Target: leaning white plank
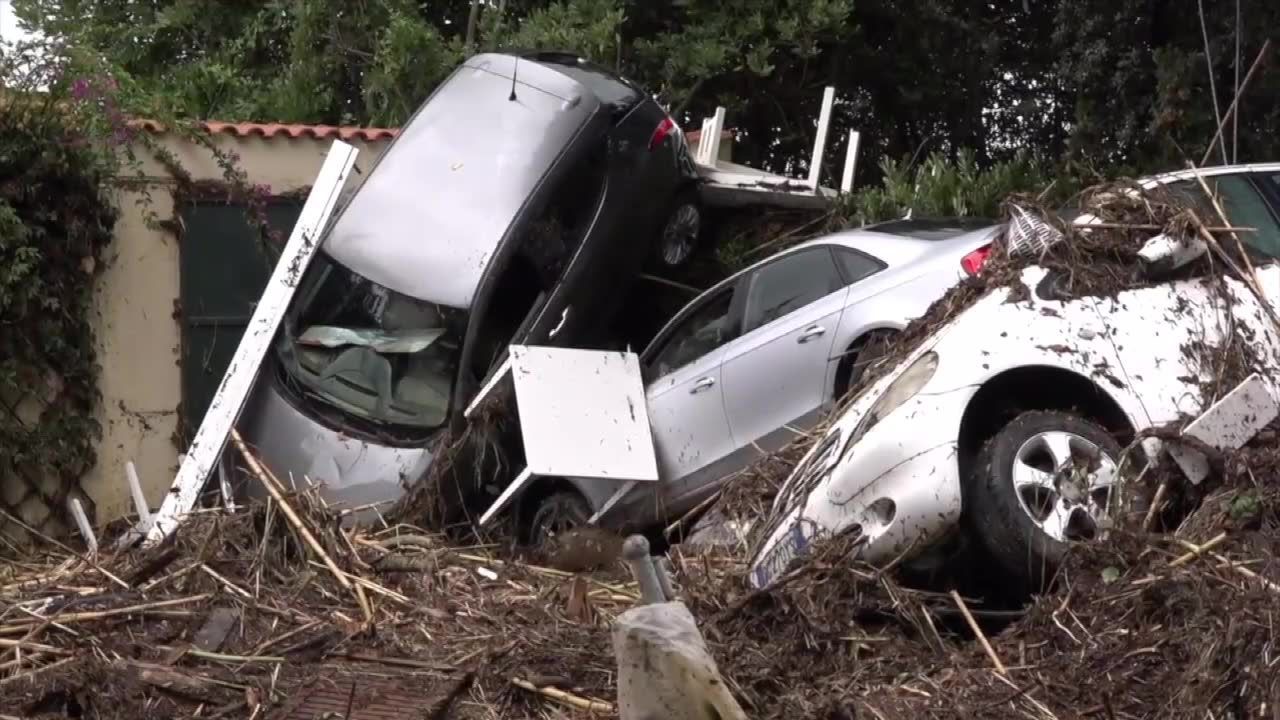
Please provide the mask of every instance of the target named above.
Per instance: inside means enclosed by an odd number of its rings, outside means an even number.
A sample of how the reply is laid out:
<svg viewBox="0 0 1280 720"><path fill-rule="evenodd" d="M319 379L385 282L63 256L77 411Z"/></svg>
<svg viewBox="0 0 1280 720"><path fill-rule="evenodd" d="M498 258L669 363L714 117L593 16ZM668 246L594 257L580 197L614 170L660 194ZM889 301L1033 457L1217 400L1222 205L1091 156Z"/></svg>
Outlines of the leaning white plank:
<svg viewBox="0 0 1280 720"><path fill-rule="evenodd" d="M638 482L634 480L629 480L621 485L610 497L588 520L588 525L595 525L619 502L635 488Z"/></svg>
<svg viewBox="0 0 1280 720"><path fill-rule="evenodd" d="M75 498L69 498L68 502L69 510L79 531L86 543L90 556L96 556L99 548L97 538L79 499Z"/></svg>
<svg viewBox="0 0 1280 720"><path fill-rule="evenodd" d="M810 165L807 186L811 189L816 191L819 186L820 175L822 160L825 150L834 101L835 87L827 87L824 93Z"/></svg>
<svg viewBox="0 0 1280 720"><path fill-rule="evenodd" d="M712 118L704 118L701 125L698 145L695 151L695 163L707 166L708 148Z"/></svg>
<svg viewBox="0 0 1280 720"><path fill-rule="evenodd" d="M857 131L850 131L847 151L840 189L841 193L847 194L852 191L856 166L857 155L860 142L860 133Z"/></svg>
<svg viewBox="0 0 1280 720"><path fill-rule="evenodd" d="M1216 449L1227 450L1241 447L1280 414L1280 402L1267 384L1258 374L1254 373L1187 426L1182 435L1193 437ZM1198 484L1210 474L1209 462L1202 453L1183 445L1169 442L1167 450L1193 484Z"/></svg>
<svg viewBox="0 0 1280 720"><path fill-rule="evenodd" d="M511 367L511 360L509 354L508 356L480 390L477 393L475 397L465 410L464 417L469 419L474 412L480 405L490 394L497 385L507 374Z"/></svg>
<svg viewBox="0 0 1280 720"><path fill-rule="evenodd" d="M504 490L482 515L478 522L478 526L483 527L509 503L511 499L527 485L534 478L527 466Z"/></svg>
<svg viewBox="0 0 1280 720"><path fill-rule="evenodd" d="M724 107L718 107L710 120L706 133L700 140L700 150L703 155L700 163L711 167L715 167L719 158L720 148L726 111Z"/></svg>
<svg viewBox="0 0 1280 720"><path fill-rule="evenodd" d="M229 435L246 401L264 357L295 292L298 283L320 245L318 238L328 222L358 152L354 147L340 141L334 141L264 292L174 481L173 485L153 519L154 523L147 536L149 542L159 541L172 532L183 516L192 509L212 470L221 457Z"/></svg>
<svg viewBox="0 0 1280 720"><path fill-rule="evenodd" d="M134 462L131 460L126 463L126 478L138 518L138 528L149 530L152 523L152 513L141 486Z"/></svg>

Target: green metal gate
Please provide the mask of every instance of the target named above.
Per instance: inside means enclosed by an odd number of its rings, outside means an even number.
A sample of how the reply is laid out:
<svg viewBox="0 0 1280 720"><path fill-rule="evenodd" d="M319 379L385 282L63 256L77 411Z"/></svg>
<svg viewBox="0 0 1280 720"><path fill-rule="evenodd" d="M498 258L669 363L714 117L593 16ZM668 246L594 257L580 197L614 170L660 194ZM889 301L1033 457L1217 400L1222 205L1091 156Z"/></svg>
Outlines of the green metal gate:
<svg viewBox="0 0 1280 720"><path fill-rule="evenodd" d="M180 253L180 314L182 330L182 421L187 433L195 433L221 381L273 269L261 246L257 229L251 225L242 206L211 202L192 202L182 209L184 232ZM287 237L301 211L302 200L273 202L267 209L267 221L283 237Z"/></svg>

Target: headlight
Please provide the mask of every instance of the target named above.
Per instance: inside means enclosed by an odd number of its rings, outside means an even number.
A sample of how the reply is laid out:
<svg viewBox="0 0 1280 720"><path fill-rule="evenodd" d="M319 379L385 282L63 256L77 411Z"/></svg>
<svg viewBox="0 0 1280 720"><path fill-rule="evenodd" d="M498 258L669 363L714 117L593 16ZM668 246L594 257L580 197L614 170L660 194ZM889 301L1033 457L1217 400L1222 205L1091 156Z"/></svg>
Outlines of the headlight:
<svg viewBox="0 0 1280 720"><path fill-rule="evenodd" d="M877 423L915 395L931 380L937 368L938 358L935 352L929 351L919 357L888 386L880 397L872 406L850 435L841 452L842 459L851 447Z"/></svg>

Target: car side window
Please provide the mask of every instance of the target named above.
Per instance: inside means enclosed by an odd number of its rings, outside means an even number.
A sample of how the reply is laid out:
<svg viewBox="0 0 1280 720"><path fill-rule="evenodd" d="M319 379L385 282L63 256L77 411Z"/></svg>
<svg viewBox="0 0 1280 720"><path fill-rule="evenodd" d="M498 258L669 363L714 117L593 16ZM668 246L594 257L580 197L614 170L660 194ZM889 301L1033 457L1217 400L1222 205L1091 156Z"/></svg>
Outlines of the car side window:
<svg viewBox="0 0 1280 720"><path fill-rule="evenodd" d="M1241 240L1254 251L1273 259L1280 258L1280 224L1265 200L1250 182L1247 176L1238 174L1205 178L1205 182L1219 197L1231 224L1235 226L1255 228L1254 232L1240 233ZM1197 179L1170 184L1169 188L1172 192L1185 198L1190 193L1199 207L1202 221L1213 225L1218 212L1207 201Z"/></svg>
<svg viewBox="0 0 1280 720"><path fill-rule="evenodd" d="M748 291L745 316L744 332L750 332L801 308L843 287L845 283L828 248L818 247L793 253L761 267L753 272L747 283Z"/></svg>
<svg viewBox="0 0 1280 720"><path fill-rule="evenodd" d="M595 217L605 189L607 168L607 150L602 143L578 160L559 181L540 212L527 223L523 251L534 264L545 281L552 283L558 278L581 245Z"/></svg>
<svg viewBox="0 0 1280 720"><path fill-rule="evenodd" d="M705 302L684 319L671 333L650 365L652 378L662 377L717 349L737 336L732 315L734 288L728 288Z"/></svg>
<svg viewBox="0 0 1280 720"><path fill-rule="evenodd" d="M844 276L845 285L851 285L864 279L878 272L884 268L885 264L867 254L848 248L840 246L833 246L832 250L839 266Z"/></svg>

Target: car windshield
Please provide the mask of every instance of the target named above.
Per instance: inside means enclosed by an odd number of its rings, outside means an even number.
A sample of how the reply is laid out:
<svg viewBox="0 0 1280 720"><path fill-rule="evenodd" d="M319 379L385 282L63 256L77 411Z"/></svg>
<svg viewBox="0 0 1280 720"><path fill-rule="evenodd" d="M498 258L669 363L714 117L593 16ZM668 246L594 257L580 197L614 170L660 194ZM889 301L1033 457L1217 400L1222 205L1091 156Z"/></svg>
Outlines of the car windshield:
<svg viewBox="0 0 1280 720"><path fill-rule="evenodd" d="M320 253L308 270L275 347L285 376L294 389L380 427L393 426L408 430L429 430L442 426L447 420L466 316L464 311L417 300L379 286Z"/></svg>
<svg viewBox="0 0 1280 720"><path fill-rule="evenodd" d="M896 235L924 241L946 241L974 231L993 226L997 221L984 218L957 218L927 219L896 220L870 225L862 229L885 234Z"/></svg>
<svg viewBox="0 0 1280 720"><path fill-rule="evenodd" d="M1253 232L1240 232L1240 238L1259 258L1274 259L1280 258L1280 228L1269 209L1265 200L1252 185L1247 177L1240 173L1205 178L1205 182L1219 198L1223 210L1233 225L1253 228ZM1211 224L1219 224L1211 220L1218 217L1217 209L1205 194L1199 180L1183 180L1164 185L1164 190L1176 200L1187 203L1196 209L1201 218L1210 219Z"/></svg>

